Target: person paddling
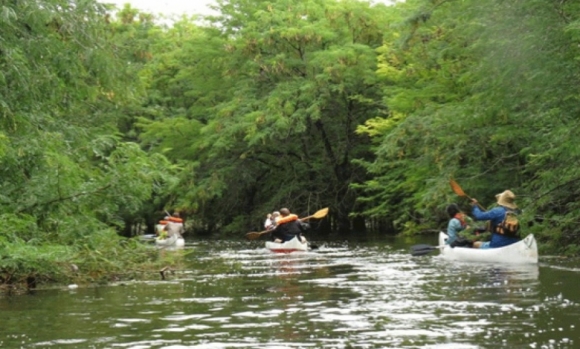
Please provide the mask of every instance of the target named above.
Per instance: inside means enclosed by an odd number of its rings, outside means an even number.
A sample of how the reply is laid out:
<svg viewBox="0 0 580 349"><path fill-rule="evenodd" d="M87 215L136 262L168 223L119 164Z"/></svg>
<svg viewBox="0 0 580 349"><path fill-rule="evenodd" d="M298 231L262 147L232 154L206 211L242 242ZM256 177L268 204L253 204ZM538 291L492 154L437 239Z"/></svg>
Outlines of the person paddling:
<svg viewBox="0 0 580 349"><path fill-rule="evenodd" d="M520 241L519 234L503 229L503 223L508 215L514 213L519 213L518 208L515 202L515 196L513 192L508 190L496 195L496 197L498 206L488 211L484 211L478 206L478 202L476 199L472 199L472 214L475 220L490 220L491 241L483 242L478 241L474 243L474 248L479 248L484 249L501 247L509 245Z"/></svg>
<svg viewBox="0 0 580 349"><path fill-rule="evenodd" d="M295 236L300 241L304 243L306 242L306 239L302 236L302 232L306 230L302 223L295 214L291 214L289 208L283 208L279 211L280 213L280 217L276 223L276 228L272 231L272 235L274 239L274 242L278 242L280 243L292 240Z"/></svg>
<svg viewBox="0 0 580 349"><path fill-rule="evenodd" d="M179 212L175 212L168 218L166 226L162 229L167 232L167 237L170 238L176 238L174 239L182 238L185 231L183 223L183 219L181 219Z"/></svg>
<svg viewBox="0 0 580 349"><path fill-rule="evenodd" d="M457 204L453 203L447 206L446 211L450 218L447 228L447 235L448 237L445 243L453 247L458 246L470 246L471 248L471 243L468 244L466 239L461 239L459 232L469 229L468 221L469 217L464 213L460 209Z"/></svg>

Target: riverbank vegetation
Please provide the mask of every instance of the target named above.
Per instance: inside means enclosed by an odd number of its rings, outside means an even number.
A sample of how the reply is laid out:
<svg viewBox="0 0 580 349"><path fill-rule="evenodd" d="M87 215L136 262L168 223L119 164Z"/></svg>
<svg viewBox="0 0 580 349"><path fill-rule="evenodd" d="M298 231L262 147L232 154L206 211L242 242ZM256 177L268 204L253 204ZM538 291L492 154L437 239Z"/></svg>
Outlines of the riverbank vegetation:
<svg viewBox="0 0 580 349"><path fill-rule="evenodd" d="M259 226L267 213L286 205L301 216L329 206L332 212L317 230L357 234L367 229L411 233L444 226L446 203L457 201L468 211L467 202L450 191L449 178L455 178L470 195L490 207L496 193L511 188L524 212L525 231L536 234L544 250L580 254L578 187L579 127L580 5L570 1L493 1L411 0L389 6L353 0L265 1L222 0L216 6L216 15L204 18L181 18L167 25L155 16L127 7L117 9L92 1L41 0L4 2L0 7L0 124L0 214L5 226L0 235L0 269L3 283L37 273L57 278L69 264L81 265L83 260L142 262L147 253L138 248L126 253L124 238L151 231L166 209L179 209L194 234L236 238Z"/></svg>

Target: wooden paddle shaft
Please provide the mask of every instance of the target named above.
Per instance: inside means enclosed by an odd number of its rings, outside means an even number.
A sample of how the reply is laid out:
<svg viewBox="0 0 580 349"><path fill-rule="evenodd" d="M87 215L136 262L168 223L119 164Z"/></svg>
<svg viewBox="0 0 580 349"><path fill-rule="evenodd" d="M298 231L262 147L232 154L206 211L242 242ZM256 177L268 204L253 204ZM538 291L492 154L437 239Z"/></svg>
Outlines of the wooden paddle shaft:
<svg viewBox="0 0 580 349"><path fill-rule="evenodd" d="M465 193L461 187L455 180L451 179L449 183L452 188L452 189L457 195L461 197L465 197L471 201L473 202L474 199L469 196ZM476 205L481 209L485 211L486 209L477 202L476 201Z"/></svg>

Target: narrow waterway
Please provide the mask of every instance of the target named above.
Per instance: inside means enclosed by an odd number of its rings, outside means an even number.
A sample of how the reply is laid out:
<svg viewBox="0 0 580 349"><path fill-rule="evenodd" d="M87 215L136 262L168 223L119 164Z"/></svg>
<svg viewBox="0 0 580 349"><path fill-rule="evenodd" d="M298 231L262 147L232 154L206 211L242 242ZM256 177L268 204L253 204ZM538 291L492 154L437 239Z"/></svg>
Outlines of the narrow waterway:
<svg viewBox="0 0 580 349"><path fill-rule="evenodd" d="M34 294L0 298L0 348L127 348L136 349L159 348L183 349L202 348L473 348L580 348L580 332L576 328L580 316L579 265L568 265L560 259L543 257L539 266L512 267L495 265L447 264L435 254L412 258L405 242L331 243L305 253L273 254L263 248L262 242L199 242L186 246L193 252L185 257L185 268L167 276L167 280L128 283L90 288L37 290Z"/></svg>

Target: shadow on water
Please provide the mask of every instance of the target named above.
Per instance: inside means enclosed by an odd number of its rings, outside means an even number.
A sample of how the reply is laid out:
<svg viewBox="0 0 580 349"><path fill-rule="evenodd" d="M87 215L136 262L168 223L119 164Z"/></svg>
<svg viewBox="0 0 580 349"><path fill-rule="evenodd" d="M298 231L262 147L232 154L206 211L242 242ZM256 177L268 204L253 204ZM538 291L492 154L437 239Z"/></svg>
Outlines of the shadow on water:
<svg viewBox="0 0 580 349"><path fill-rule="evenodd" d="M0 347L13 348L276 348L575 348L580 339L574 327L580 312L580 297L577 292L578 270L561 269L551 262L530 266L512 266L481 264L449 263L435 253L417 258L409 255L409 246L418 243L433 243L427 239L418 242L387 237L383 239L360 239L348 241L314 242L320 247L316 251L285 254L271 253L264 248L264 241L201 241L187 246L195 251L186 257L187 269L178 271L163 281L130 283L116 286L71 290L51 290L39 292L35 295L0 300Z"/></svg>

